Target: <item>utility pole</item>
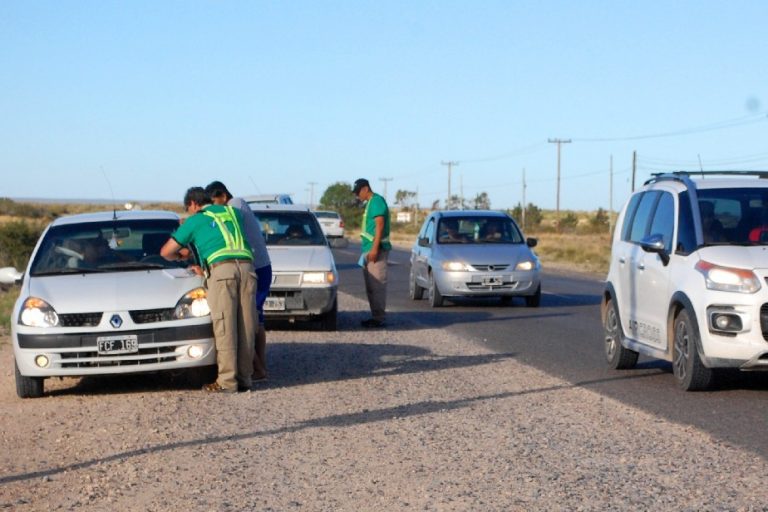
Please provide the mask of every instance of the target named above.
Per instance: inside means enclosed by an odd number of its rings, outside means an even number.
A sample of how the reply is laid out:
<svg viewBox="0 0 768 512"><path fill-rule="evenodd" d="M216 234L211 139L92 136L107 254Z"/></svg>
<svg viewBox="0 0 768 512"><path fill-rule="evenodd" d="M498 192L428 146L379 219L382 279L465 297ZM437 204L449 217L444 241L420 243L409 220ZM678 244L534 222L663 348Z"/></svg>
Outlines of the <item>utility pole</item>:
<svg viewBox="0 0 768 512"><path fill-rule="evenodd" d="M463 180L463 174L461 174L460 177L460 208L464 210L464 199Z"/></svg>
<svg viewBox="0 0 768 512"><path fill-rule="evenodd" d="M451 201L451 175L452 167L460 165L458 161L441 161L441 165L446 165L448 168L448 198L446 202L446 210L449 206Z"/></svg>
<svg viewBox="0 0 768 512"><path fill-rule="evenodd" d="M393 178L380 178L378 179L384 183L384 196L385 202L388 202L387 191L387 184L390 180L391 182Z"/></svg>
<svg viewBox="0 0 768 512"><path fill-rule="evenodd" d="M635 192L635 186L636 168L637 158L636 151L637 150L633 151L632 170L632 172L631 192Z"/></svg>
<svg viewBox="0 0 768 512"><path fill-rule="evenodd" d="M561 165L561 144L572 143L571 139L555 139L548 139L548 142L557 144L557 181L556 204L556 214L557 228L560 232L560 181L561 171L560 173Z"/></svg>
<svg viewBox="0 0 768 512"><path fill-rule="evenodd" d="M610 155L610 161L609 172L610 176L609 183L609 211L608 213L609 217L608 228L609 236L612 232L613 222L613 157L614 156Z"/></svg>
<svg viewBox="0 0 768 512"><path fill-rule="evenodd" d="M318 183L316 182L309 182L310 188L310 209L314 209L314 186Z"/></svg>
<svg viewBox="0 0 768 512"><path fill-rule="evenodd" d="M526 229L526 187L525 168L523 168L522 173L522 205L521 212L523 231L527 230Z"/></svg>

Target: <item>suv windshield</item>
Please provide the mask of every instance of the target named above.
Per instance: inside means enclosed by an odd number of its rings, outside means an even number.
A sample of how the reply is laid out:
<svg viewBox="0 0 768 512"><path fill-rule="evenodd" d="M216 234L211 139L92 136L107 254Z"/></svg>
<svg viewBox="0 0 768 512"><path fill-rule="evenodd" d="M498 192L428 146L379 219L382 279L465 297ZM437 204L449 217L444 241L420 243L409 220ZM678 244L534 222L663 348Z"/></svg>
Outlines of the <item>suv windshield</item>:
<svg viewBox="0 0 768 512"><path fill-rule="evenodd" d="M311 212L283 211L259 211L254 213L259 222L266 241L267 245L283 245L306 246L327 245L326 239L315 217Z"/></svg>
<svg viewBox="0 0 768 512"><path fill-rule="evenodd" d="M185 267L194 260L169 262L159 255L160 249L178 226L178 222L170 219L144 219L140 220L123 220L70 224L55 226L48 230L33 261L30 272L32 276L95 272L140 270Z"/></svg>
<svg viewBox="0 0 768 512"><path fill-rule="evenodd" d="M443 244L470 243L477 244L500 243L523 243L523 237L515 225L509 218L501 217L485 217L469 216L467 217L446 217L441 219L438 226L438 243Z"/></svg>
<svg viewBox="0 0 768 512"><path fill-rule="evenodd" d="M702 188L697 191L705 245L737 245L768 244L768 188L742 188L710 189Z"/></svg>

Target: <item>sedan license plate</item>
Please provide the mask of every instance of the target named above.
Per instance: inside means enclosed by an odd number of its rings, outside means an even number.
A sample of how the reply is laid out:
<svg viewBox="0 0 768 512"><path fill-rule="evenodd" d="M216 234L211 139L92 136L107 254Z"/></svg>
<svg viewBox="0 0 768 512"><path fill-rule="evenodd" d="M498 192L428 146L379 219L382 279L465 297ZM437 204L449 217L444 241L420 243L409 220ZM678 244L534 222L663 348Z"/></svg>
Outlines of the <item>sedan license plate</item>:
<svg viewBox="0 0 768 512"><path fill-rule="evenodd" d="M268 297L265 301L263 308L266 311L285 311L285 297Z"/></svg>
<svg viewBox="0 0 768 512"><path fill-rule="evenodd" d="M118 354L137 353L139 350L138 340L137 335L123 335L121 336L106 336L97 338L97 353L101 355L111 355Z"/></svg>
<svg viewBox="0 0 768 512"><path fill-rule="evenodd" d="M484 276L482 279L482 285L487 286L499 286L503 284L502 278L499 276Z"/></svg>

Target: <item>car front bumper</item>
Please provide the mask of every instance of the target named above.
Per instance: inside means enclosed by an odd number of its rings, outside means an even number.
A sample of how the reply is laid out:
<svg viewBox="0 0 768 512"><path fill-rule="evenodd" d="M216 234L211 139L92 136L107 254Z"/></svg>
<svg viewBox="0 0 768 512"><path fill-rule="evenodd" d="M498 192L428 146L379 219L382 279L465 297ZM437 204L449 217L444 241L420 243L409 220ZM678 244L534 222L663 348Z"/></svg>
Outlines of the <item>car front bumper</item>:
<svg viewBox="0 0 768 512"><path fill-rule="evenodd" d="M332 310L336 304L337 292L337 287L327 287L323 288L283 289L271 289L269 299L276 299L282 309L269 309L265 303L264 315L268 318L307 318L323 314Z"/></svg>
<svg viewBox="0 0 768 512"><path fill-rule="evenodd" d="M540 284L540 275L539 270L503 272L471 272L465 271L457 272L434 270L434 276L441 294L446 297L455 296L529 296L535 294Z"/></svg>

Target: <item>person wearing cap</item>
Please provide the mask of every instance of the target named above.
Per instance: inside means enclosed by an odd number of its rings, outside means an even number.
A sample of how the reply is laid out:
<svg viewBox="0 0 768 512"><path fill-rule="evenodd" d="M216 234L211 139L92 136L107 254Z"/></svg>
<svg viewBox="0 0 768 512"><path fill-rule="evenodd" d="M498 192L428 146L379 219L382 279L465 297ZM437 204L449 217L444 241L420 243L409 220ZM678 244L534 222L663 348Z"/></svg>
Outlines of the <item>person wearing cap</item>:
<svg viewBox="0 0 768 512"><path fill-rule="evenodd" d="M209 195L202 187L191 187L184 196L184 208L190 215L160 250L160 255L170 261L185 258L184 246L194 244L206 270L207 299L210 310L217 354L218 376L216 381L203 387L203 391L231 393L250 390L253 370L253 355L256 332L256 311L254 299L256 288L256 277L253 271L253 254L243 233L243 218L239 210L231 206L213 205Z"/></svg>
<svg viewBox="0 0 768 512"><path fill-rule="evenodd" d="M366 204L361 225L361 252L360 265L362 266L367 296L372 314L371 318L361 321L362 326L368 328L385 327L386 305L387 265L391 244L389 240L390 230L390 217L388 207L384 198L380 195L373 192L367 179L362 178L355 181L353 188L353 192L358 199Z"/></svg>
<svg viewBox="0 0 768 512"><path fill-rule="evenodd" d="M253 252L253 265L257 280L257 288L255 296L256 307L259 322L253 361L253 381L264 381L267 377L266 342L266 336L263 307L270 290L272 278L272 271L271 262L264 237L257 219L247 202L242 197L233 197L225 185L219 181L214 181L206 186L205 190L211 198L213 204L233 206L239 210L243 217L244 234Z"/></svg>

